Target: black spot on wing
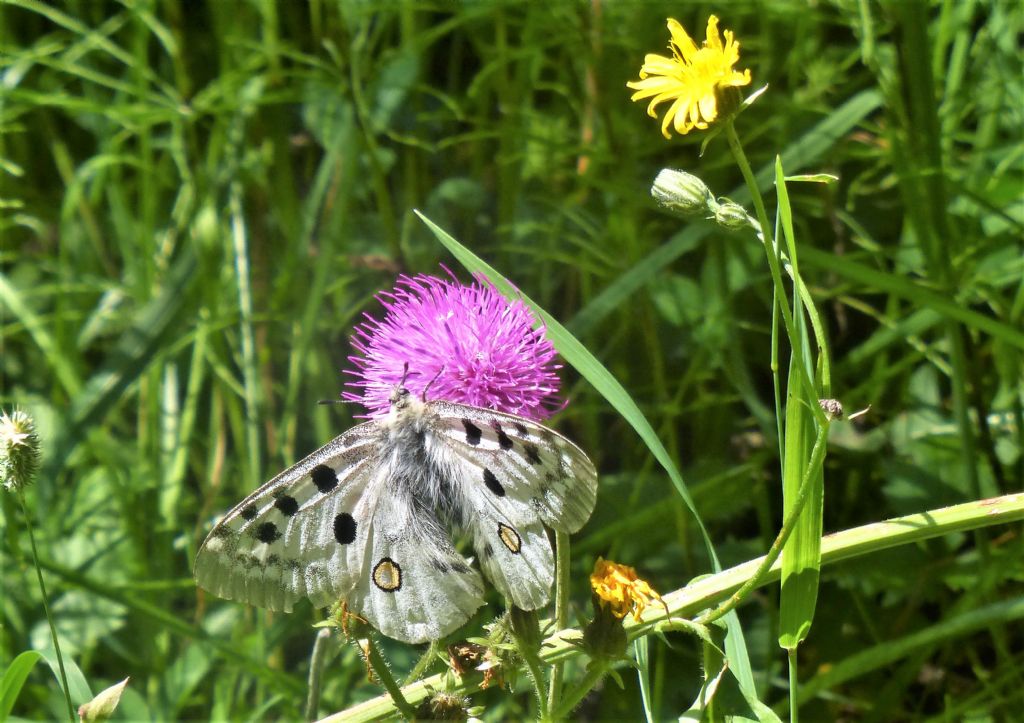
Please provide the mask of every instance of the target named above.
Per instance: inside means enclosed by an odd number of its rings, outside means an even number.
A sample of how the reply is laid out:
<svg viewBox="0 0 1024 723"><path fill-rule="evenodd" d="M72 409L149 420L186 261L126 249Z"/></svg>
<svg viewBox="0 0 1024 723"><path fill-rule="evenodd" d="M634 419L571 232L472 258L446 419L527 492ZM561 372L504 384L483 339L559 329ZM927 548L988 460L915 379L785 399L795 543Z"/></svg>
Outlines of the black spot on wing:
<svg viewBox="0 0 1024 723"><path fill-rule="evenodd" d="M311 476L314 484L322 494L326 494L334 489L338 484L336 472L329 467L321 464L313 468L311 472Z"/></svg>
<svg viewBox="0 0 1024 723"><path fill-rule="evenodd" d="M273 522L264 522L255 529L255 536L258 541L262 543L269 544L274 542L282 536Z"/></svg>
<svg viewBox="0 0 1024 723"><path fill-rule="evenodd" d="M286 494L282 494L276 498L274 504L275 508L279 510L284 516L291 517L297 513L299 507L295 498Z"/></svg>
<svg viewBox="0 0 1024 723"><path fill-rule="evenodd" d="M241 510L240 515L244 520L249 521L253 520L258 514L258 507L254 504L250 504Z"/></svg>
<svg viewBox="0 0 1024 723"><path fill-rule="evenodd" d="M503 450L507 451L513 448L513 441L505 432L497 422L494 422L493 427L496 434L499 445L499 447Z"/></svg>
<svg viewBox="0 0 1024 723"><path fill-rule="evenodd" d="M492 472L487 468L485 468L483 474L483 480L488 489L498 497L504 497L506 493L504 488L500 482Z"/></svg>
<svg viewBox="0 0 1024 723"><path fill-rule="evenodd" d="M528 436L529 430L525 425L520 422L514 422L513 427L519 436L525 438Z"/></svg>
<svg viewBox="0 0 1024 723"><path fill-rule="evenodd" d="M356 539L356 522L350 513L340 513L335 517L333 525L334 535L339 544L350 544Z"/></svg>
<svg viewBox="0 0 1024 723"><path fill-rule="evenodd" d="M482 430L474 424L468 419L461 419L462 423L465 429L467 443L474 446L479 445L482 437Z"/></svg>
<svg viewBox="0 0 1024 723"><path fill-rule="evenodd" d="M539 450L535 444L526 444L524 448L528 461L533 465L541 465L541 460Z"/></svg>

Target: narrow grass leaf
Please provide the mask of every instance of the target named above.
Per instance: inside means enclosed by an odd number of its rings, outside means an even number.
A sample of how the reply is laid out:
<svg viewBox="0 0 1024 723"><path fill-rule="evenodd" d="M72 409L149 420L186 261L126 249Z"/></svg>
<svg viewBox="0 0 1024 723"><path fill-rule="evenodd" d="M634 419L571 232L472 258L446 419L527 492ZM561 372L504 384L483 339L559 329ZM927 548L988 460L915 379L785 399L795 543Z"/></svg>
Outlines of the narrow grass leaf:
<svg viewBox="0 0 1024 723"><path fill-rule="evenodd" d="M72 702L77 705L87 702L94 697L90 687L84 675L74 659L65 653L62 658ZM61 677L59 661L51 641L51 645L38 651L50 668L58 686L61 686Z"/></svg>
<svg viewBox="0 0 1024 723"><path fill-rule="evenodd" d="M645 637L639 637L633 641L634 655L637 668L638 680L645 717L647 723L654 723L655 719L651 700L649 646L649 639Z"/></svg>
<svg viewBox="0 0 1024 723"><path fill-rule="evenodd" d="M521 299L535 311L545 325L547 335L564 359L580 373L636 431L653 455L667 472L677 492L693 515L714 570L721 571L721 565L709 536L682 476L651 425L628 393L602 364L560 323L510 283L496 270L470 251L417 210L418 215L437 238L468 271L483 273L503 294ZM734 611L724 618L729 631L726 643L730 664L745 690L749 692L754 690L753 676L741 627Z"/></svg>
<svg viewBox="0 0 1024 723"><path fill-rule="evenodd" d="M961 638L977 631L992 629L1024 619L1024 596L1016 596L1009 599L982 607L940 621L933 625L905 636L863 649L821 669L821 673L802 684L797 701L803 703L847 681L893 665L898 661L911 655L917 651L937 645L945 641Z"/></svg>
<svg viewBox="0 0 1024 723"><path fill-rule="evenodd" d="M127 388L147 370L151 361L161 348L162 337L176 317L184 312L188 295L186 290L192 283L196 260L194 255L186 253L178 259L166 277L162 291L141 309L99 368L88 381L80 394L73 399L69 415L70 422L57 430L53 445L53 453L47 456L42 476L52 478L62 468L67 457L84 439L90 427L94 426L122 396Z"/></svg>
<svg viewBox="0 0 1024 723"><path fill-rule="evenodd" d="M793 354L790 360L786 392L784 457L783 464L783 519L793 510L806 473L812 475L812 488L794 529L782 552L782 581L780 599L779 644L788 650L796 647L809 631L815 610L819 580L823 501L823 467L807 471L817 432L817 425L813 411L817 410L818 394L816 389L806 389L798 366L800 358ZM794 281L793 311L798 337L789 340L791 349L800 348L808 377L813 379L814 371L804 308L801 295L796 289L802 284L798 266L791 211L781 162L776 163L776 179L780 224L789 250Z"/></svg>

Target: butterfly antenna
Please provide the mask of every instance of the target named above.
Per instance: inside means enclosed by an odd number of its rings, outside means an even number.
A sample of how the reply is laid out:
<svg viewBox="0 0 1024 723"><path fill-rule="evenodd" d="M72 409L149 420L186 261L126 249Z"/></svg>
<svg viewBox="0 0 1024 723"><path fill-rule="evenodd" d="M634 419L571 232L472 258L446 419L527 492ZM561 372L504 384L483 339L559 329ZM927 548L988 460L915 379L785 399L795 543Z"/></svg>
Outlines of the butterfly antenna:
<svg viewBox="0 0 1024 723"><path fill-rule="evenodd" d="M338 399L327 399L323 400L319 400L317 404L321 405L342 404L340 405L353 404L359 404L358 400Z"/></svg>
<svg viewBox="0 0 1024 723"><path fill-rule="evenodd" d="M427 402L427 392L429 389L445 370L445 368L442 364L442 366L439 370L434 376L427 384L424 388L422 392L422 401Z"/></svg>
<svg viewBox="0 0 1024 723"><path fill-rule="evenodd" d="M402 376L400 380L398 386L404 389L406 380L408 376L409 370L409 363L406 361L404 364Z"/></svg>

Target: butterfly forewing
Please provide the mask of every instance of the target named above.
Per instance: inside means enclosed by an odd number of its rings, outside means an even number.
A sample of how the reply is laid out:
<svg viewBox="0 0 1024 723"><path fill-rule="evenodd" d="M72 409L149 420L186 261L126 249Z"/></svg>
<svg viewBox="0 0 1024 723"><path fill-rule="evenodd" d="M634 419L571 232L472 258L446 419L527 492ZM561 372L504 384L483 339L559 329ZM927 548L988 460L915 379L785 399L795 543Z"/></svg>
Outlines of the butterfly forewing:
<svg viewBox="0 0 1024 723"><path fill-rule="evenodd" d="M268 482L237 505L213 528L196 557L195 575L199 585L219 596L275 610L290 611L294 603L305 596L320 607L335 602L353 587L360 570L348 566L349 547L358 542L355 532L359 525L354 511L375 474L381 438L373 422L353 428Z"/></svg>

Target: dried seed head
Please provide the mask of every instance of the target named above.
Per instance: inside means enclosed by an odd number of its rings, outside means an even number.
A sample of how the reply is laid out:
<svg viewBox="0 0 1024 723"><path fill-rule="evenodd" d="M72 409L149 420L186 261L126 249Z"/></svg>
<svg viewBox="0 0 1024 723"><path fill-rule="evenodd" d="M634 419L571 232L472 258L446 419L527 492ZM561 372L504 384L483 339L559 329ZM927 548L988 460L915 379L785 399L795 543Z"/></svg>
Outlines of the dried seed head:
<svg viewBox="0 0 1024 723"><path fill-rule="evenodd" d="M32 417L20 410L16 410L12 413L0 412L0 481L7 490L14 491L20 490L32 483L39 467L40 445Z"/></svg>

